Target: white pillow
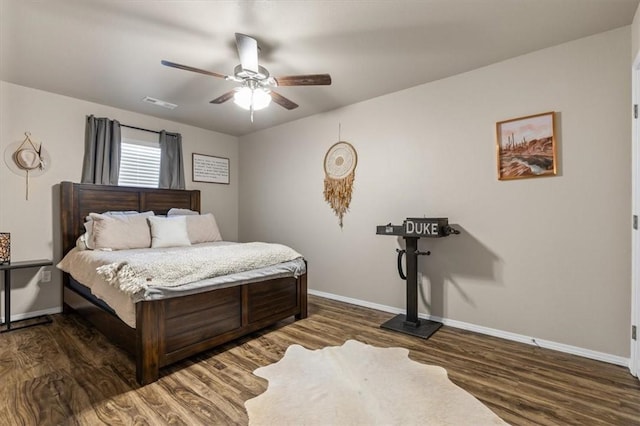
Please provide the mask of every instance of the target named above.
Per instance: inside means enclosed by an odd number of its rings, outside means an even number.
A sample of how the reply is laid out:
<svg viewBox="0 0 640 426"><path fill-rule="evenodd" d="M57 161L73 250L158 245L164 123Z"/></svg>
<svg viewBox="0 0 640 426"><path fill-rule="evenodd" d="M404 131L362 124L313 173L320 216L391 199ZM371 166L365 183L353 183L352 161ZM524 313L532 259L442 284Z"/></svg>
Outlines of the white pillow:
<svg viewBox="0 0 640 426"><path fill-rule="evenodd" d="M167 216L178 216L195 215L199 215L200 213L196 211L188 209L176 208L172 208L167 212Z"/></svg>
<svg viewBox="0 0 640 426"><path fill-rule="evenodd" d="M88 249L86 238L87 238L87 234L86 232L77 238L76 243L76 248L80 251L88 250L89 248Z"/></svg>
<svg viewBox="0 0 640 426"><path fill-rule="evenodd" d="M140 214L144 215L148 215L150 213L154 213L150 211L141 213L137 211L106 211L108 212L104 212L101 214L108 215L113 215L111 216L118 215L140 215Z"/></svg>
<svg viewBox="0 0 640 426"><path fill-rule="evenodd" d="M191 242L193 244L208 242L222 241L222 237L214 217L211 213L201 215L193 215L183 216L186 220L188 235Z"/></svg>
<svg viewBox="0 0 640 426"><path fill-rule="evenodd" d="M93 232L93 220L91 216L93 214L98 214L96 213L90 213L86 218L86 222L84 223L84 227L86 232L82 235L80 237L86 249L92 250L95 249L94 239ZM155 215L153 211L142 212L142 213L135 211L109 211L101 214L107 216L121 216L125 215L130 216L141 216L146 217ZM81 249L79 245L78 241L76 241L76 246Z"/></svg>
<svg viewBox="0 0 640 426"><path fill-rule="evenodd" d="M93 221L90 217L86 217L89 219L84 223L84 227L86 232L82 234L79 238L83 238L82 239L86 248L87 249L91 250L95 249L93 235Z"/></svg>
<svg viewBox="0 0 640 426"><path fill-rule="evenodd" d="M178 216L174 217L147 217L151 231L151 247L154 248L168 247L189 246L191 245L187 230L186 216Z"/></svg>
<svg viewBox="0 0 640 426"><path fill-rule="evenodd" d="M120 250L125 249L148 248L151 244L151 238L146 216L141 214L135 215L114 215L114 216L91 213L90 216L92 220L93 248L98 249Z"/></svg>
<svg viewBox="0 0 640 426"><path fill-rule="evenodd" d="M108 211L100 213L100 214L112 216L119 215L134 215L143 214L145 215L150 213L153 214L153 212L152 211L146 212L141 213L137 211ZM91 215L89 215L85 217L85 221L90 221L92 220L90 216Z"/></svg>

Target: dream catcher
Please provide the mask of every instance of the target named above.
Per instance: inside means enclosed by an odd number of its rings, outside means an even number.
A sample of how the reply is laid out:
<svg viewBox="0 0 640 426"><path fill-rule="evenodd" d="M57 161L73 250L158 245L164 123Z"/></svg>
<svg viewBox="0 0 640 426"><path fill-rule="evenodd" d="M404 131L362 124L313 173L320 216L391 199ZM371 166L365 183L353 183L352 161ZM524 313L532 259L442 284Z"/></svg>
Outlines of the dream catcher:
<svg viewBox="0 0 640 426"><path fill-rule="evenodd" d="M50 162L50 158L48 154L42 147L42 143L38 144L34 143L29 132L25 132L25 139L21 142L15 143L8 146L5 152L5 161L11 171L19 175L24 175L26 182L26 198L28 201L29 195L29 185L31 177L42 175L45 171Z"/></svg>
<svg viewBox="0 0 640 426"><path fill-rule="evenodd" d="M349 142L340 141L330 147L325 156L324 163L325 178L324 181L324 198L330 205L339 219L339 224L342 229L343 226L343 216L348 210L351 201L352 191L355 175L355 170L357 163L357 154L353 146Z"/></svg>

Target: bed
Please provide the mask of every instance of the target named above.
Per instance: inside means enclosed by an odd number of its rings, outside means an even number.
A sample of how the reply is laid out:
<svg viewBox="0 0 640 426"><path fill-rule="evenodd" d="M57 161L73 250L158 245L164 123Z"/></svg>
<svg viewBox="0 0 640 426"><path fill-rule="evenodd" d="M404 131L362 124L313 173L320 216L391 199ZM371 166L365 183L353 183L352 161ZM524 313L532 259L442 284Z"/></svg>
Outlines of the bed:
<svg viewBox="0 0 640 426"><path fill-rule="evenodd" d="M63 273L63 304L65 312L74 311L93 325L113 342L131 354L136 362L136 380L142 385L159 380L161 368L268 326L292 316L299 320L307 317L307 269L298 276L266 277L241 284L205 288L199 292L152 300L143 300L135 302L135 328L126 323L103 300L99 299L67 273ZM119 210L152 211L158 215L165 215L172 207L200 211L200 190L171 190L110 186L61 182L61 227L63 256L75 247L77 238L84 232L85 217L91 213Z"/></svg>

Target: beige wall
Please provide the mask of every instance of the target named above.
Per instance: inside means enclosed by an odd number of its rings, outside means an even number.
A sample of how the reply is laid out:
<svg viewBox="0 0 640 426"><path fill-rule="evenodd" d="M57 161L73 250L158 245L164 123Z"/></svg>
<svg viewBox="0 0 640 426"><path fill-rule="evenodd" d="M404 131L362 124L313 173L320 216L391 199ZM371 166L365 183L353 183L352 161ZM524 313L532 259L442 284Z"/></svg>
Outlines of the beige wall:
<svg viewBox="0 0 640 426"><path fill-rule="evenodd" d="M632 61L636 59L640 53L640 4L635 14L632 25Z"/></svg>
<svg viewBox="0 0 640 426"><path fill-rule="evenodd" d="M408 216L447 217L463 231L461 235L438 240L420 240L420 249L433 251L431 256L420 258L422 301L420 311L455 320L624 357L629 357L630 279L630 115L630 27L625 27L488 66L477 70L248 135L240 138L240 159L243 170L240 185L240 239L286 242L298 250L309 260L311 289L404 309L404 283L397 277L395 247L403 246L395 238L375 235L376 224L399 223ZM496 179L495 122L547 111L557 111L559 176L503 182ZM339 122L343 139L354 144L359 157L352 203L342 230L323 197L323 156L337 139Z"/></svg>
<svg viewBox="0 0 640 426"><path fill-rule="evenodd" d="M56 231L58 227L57 195L52 187L63 180L80 182L84 146L85 116L91 114L117 119L125 124L156 130L162 129L182 133L186 189L201 189L202 211L214 213L225 239L236 240L238 232L238 142L236 137L231 136L110 107L24 87L0 81L0 153L3 157L0 161L0 232L11 232L12 244L12 259L17 261L38 258L54 258L58 261L60 256ZM58 308L61 304L60 275L55 268L49 268L54 271L52 283L38 283L37 271L21 271L14 274L12 298L12 315ZM25 131L30 131L36 141L41 141L52 157L50 168L43 176L31 179L29 200L25 201L25 179L11 172L3 160L6 146L23 139ZM222 185L191 182L191 156L193 152L226 157L230 158L232 180L230 185Z"/></svg>

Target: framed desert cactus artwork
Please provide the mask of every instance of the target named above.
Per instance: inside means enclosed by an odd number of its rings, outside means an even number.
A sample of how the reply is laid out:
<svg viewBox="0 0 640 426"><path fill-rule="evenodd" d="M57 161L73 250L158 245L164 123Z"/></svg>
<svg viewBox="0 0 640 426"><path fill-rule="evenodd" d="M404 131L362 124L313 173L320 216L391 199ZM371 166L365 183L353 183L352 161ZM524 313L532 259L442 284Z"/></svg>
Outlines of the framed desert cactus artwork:
<svg viewBox="0 0 640 426"><path fill-rule="evenodd" d="M502 121L496 124L497 144L497 158L498 180L505 180L556 175L557 166L554 118L555 112L548 112L539 114Z"/></svg>

